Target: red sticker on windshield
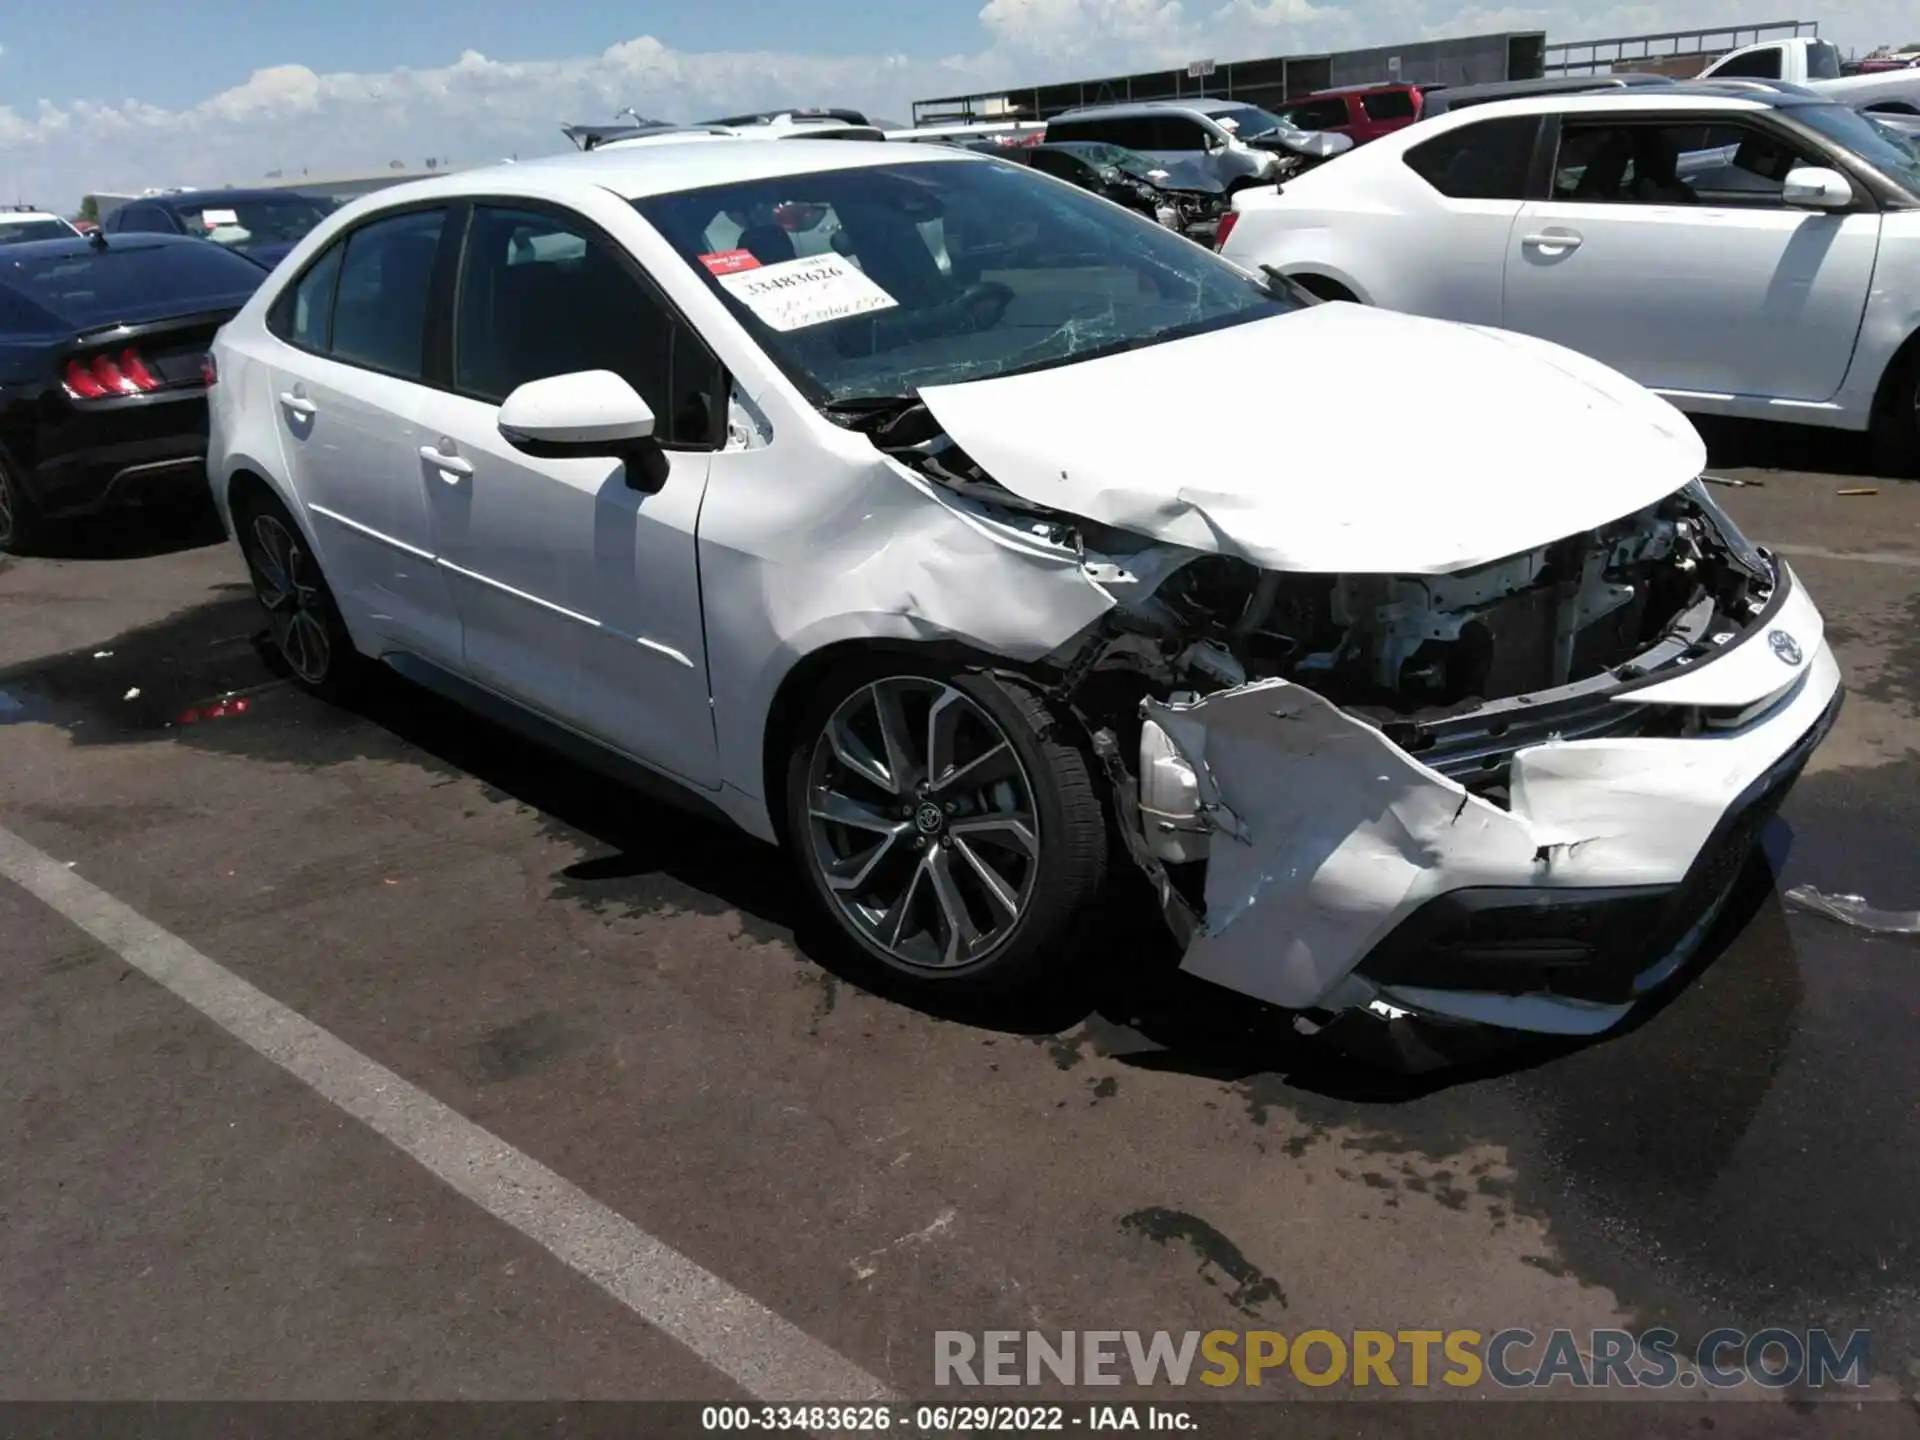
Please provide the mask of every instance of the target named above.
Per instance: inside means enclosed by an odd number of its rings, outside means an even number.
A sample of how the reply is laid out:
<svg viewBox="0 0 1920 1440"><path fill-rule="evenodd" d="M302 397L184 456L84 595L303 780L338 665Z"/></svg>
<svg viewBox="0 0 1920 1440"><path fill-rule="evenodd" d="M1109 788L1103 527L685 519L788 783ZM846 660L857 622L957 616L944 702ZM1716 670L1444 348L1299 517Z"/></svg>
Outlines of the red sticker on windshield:
<svg viewBox="0 0 1920 1440"><path fill-rule="evenodd" d="M760 263L751 251L740 249L730 251L702 254L699 258L702 264L714 275L726 275L761 267Z"/></svg>

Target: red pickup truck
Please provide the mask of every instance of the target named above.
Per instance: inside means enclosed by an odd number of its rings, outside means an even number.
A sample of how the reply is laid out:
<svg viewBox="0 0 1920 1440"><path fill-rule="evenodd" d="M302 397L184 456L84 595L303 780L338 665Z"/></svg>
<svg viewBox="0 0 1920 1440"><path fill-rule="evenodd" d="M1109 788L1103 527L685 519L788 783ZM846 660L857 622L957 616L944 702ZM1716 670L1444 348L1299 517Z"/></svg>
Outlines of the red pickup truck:
<svg viewBox="0 0 1920 1440"><path fill-rule="evenodd" d="M1301 129L1347 134L1356 147L1414 122L1424 114L1423 92L1441 87L1394 82L1341 87L1316 92L1286 105L1277 112Z"/></svg>

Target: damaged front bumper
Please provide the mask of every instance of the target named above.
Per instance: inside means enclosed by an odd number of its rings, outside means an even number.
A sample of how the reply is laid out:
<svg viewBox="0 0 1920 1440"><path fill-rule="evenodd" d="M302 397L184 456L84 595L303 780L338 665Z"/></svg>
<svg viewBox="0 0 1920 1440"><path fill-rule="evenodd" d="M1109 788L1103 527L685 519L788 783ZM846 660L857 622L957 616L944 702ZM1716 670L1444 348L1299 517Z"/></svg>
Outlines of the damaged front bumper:
<svg viewBox="0 0 1920 1440"><path fill-rule="evenodd" d="M1417 759L1373 725L1284 679L1249 684L1183 704L1146 701L1141 808L1147 847L1170 864L1205 857L1204 906L1198 907L1182 967L1195 975L1310 1017L1306 1025L1401 1024L1410 1018L1564 1035L1596 1035L1620 1023L1639 1000L1680 968L1716 920L1762 827L1835 720L1842 699L1839 672L1814 604L1782 565L1778 600L1752 631L1705 662L1618 691L1605 702L1622 716L1657 715L1663 723L1568 727L1508 752L1504 786L1490 797L1453 778L1455 754Z"/></svg>

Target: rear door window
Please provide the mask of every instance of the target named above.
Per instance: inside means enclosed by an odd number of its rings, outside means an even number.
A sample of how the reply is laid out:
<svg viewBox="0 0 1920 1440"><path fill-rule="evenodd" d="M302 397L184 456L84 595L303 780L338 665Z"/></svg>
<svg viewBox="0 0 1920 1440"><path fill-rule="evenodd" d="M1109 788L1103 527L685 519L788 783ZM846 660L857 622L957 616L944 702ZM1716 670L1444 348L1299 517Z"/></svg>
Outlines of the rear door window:
<svg viewBox="0 0 1920 1440"><path fill-rule="evenodd" d="M1440 194L1457 199L1498 200L1525 200L1528 196L1533 154L1540 121L1537 116L1495 118L1471 123L1408 150L1404 162Z"/></svg>
<svg viewBox="0 0 1920 1440"><path fill-rule="evenodd" d="M1350 120L1347 101L1339 96L1303 103L1290 108L1284 112L1284 117L1299 129L1309 131L1323 131L1345 126Z"/></svg>
<svg viewBox="0 0 1920 1440"><path fill-rule="evenodd" d="M1363 107L1369 118L1378 121L1413 119L1417 113L1413 93L1405 90L1391 90L1366 94L1362 99Z"/></svg>
<svg viewBox="0 0 1920 1440"><path fill-rule="evenodd" d="M1713 72L1716 77L1735 78L1781 79L1783 51L1776 45L1733 60Z"/></svg>
<svg viewBox="0 0 1920 1440"><path fill-rule="evenodd" d="M1212 133L1194 119L1178 115L1155 116L1150 122L1154 144L1137 148L1166 152L1203 152L1212 138ZM1111 143L1128 144L1123 140L1115 140Z"/></svg>
<svg viewBox="0 0 1920 1440"><path fill-rule="evenodd" d="M446 213L438 209L404 214L372 222L352 232L346 243L333 305L330 352L335 359L415 381L424 376L426 323L431 285Z"/></svg>

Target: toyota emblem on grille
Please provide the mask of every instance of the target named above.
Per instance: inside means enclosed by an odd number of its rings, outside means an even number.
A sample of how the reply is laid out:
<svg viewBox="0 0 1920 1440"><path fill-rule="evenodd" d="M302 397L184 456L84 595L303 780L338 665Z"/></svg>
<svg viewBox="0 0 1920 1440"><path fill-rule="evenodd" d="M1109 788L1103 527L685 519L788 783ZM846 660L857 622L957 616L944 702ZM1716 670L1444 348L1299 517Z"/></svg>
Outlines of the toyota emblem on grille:
<svg viewBox="0 0 1920 1440"><path fill-rule="evenodd" d="M1797 667L1802 663L1803 655L1802 650L1792 636L1785 631L1776 629L1770 632L1768 639L1771 649L1780 660L1791 667Z"/></svg>

